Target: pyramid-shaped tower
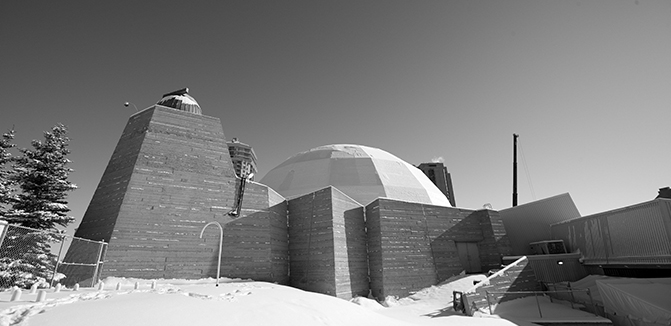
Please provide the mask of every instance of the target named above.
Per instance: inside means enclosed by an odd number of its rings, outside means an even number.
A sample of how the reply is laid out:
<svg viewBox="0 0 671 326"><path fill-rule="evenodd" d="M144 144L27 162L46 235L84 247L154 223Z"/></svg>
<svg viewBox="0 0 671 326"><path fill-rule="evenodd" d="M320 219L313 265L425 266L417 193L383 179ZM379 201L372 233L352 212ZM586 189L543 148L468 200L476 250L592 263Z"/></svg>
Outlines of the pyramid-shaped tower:
<svg viewBox="0 0 671 326"><path fill-rule="evenodd" d="M219 231L217 227L207 228L201 240L200 233L207 222L216 221L225 226L235 219L228 214L235 204L237 186L240 182L235 173L220 120L214 117L204 116L196 101L184 89L166 95L156 104L131 116L123 132L75 236L109 243L98 277L115 276L150 278L196 278L216 276L219 242ZM282 198L264 185L249 183L242 212L227 229L226 240L238 237L234 232L247 234L252 241L240 247L244 239L233 245L228 245L223 256L232 258L222 262L222 276L245 277L281 281L286 275L286 237L267 234L271 227L263 228L265 224L286 224L286 204ZM258 252L256 272L234 264L233 258L242 256L249 257L249 252ZM74 271L67 274L70 282L78 281ZM67 255L77 255L79 249L71 247ZM270 251L279 252L279 257L272 257ZM265 275L258 275L259 271L266 271ZM276 243L269 240L271 237L277 239Z"/></svg>

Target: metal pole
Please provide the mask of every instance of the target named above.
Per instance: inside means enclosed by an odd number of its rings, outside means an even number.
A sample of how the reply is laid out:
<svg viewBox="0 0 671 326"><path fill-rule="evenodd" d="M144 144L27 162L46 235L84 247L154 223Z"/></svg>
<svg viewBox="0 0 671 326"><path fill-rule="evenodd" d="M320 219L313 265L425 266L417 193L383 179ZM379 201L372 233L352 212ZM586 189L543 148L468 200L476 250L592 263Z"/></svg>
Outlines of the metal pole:
<svg viewBox="0 0 671 326"><path fill-rule="evenodd" d="M574 308L574 304L575 298L573 292L573 288L572 290L570 282L567 282L569 291L571 298L570 303L571 301L571 306L572 310Z"/></svg>
<svg viewBox="0 0 671 326"><path fill-rule="evenodd" d="M50 286L53 286L54 279L56 275L58 267L59 267L59 262L61 259L61 255L64 243L65 236L62 236L61 241L60 247L57 259L52 276L50 284Z"/></svg>
<svg viewBox="0 0 671 326"><path fill-rule="evenodd" d="M223 228L219 222L213 221L206 224L201 231L200 236L201 240L202 239L204 231L208 226L213 224L218 226L220 230L219 252L218 256L217 273L216 285L218 288L220 275L221 258L223 242Z"/></svg>
<svg viewBox="0 0 671 326"><path fill-rule="evenodd" d="M0 220L0 246L1 246L7 233L9 226L8 222L4 220Z"/></svg>
<svg viewBox="0 0 671 326"><path fill-rule="evenodd" d="M513 188L512 205L513 207L517 206L518 202L517 185L517 138L520 136L516 134L513 134Z"/></svg>
<svg viewBox="0 0 671 326"><path fill-rule="evenodd" d="M590 301L593 311L594 314L597 315L598 315L597 312L590 289L588 287L587 292L589 296L590 300Z"/></svg>
<svg viewBox="0 0 671 326"><path fill-rule="evenodd" d="M538 293L536 292L534 292L537 305L539 313L540 318L543 318L540 305L538 298Z"/></svg>
<svg viewBox="0 0 671 326"><path fill-rule="evenodd" d="M94 274L92 278L92 288L97 283L99 279L98 274L101 256L102 256L104 244L105 244L104 241L100 243L100 244L94 271Z"/></svg>
<svg viewBox="0 0 671 326"><path fill-rule="evenodd" d="M487 291L485 291L487 303L488 303L488 307L489 309L490 315L494 315L493 314L489 298L489 292Z"/></svg>

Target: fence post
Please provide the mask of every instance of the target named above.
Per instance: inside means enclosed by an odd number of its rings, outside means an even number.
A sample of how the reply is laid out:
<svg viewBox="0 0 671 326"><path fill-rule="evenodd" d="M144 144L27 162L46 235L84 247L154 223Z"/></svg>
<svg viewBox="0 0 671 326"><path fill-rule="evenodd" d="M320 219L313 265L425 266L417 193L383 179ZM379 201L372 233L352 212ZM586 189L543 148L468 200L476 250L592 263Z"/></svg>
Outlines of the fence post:
<svg viewBox="0 0 671 326"><path fill-rule="evenodd" d="M46 300L46 290L39 290L38 293L37 297L35 302L42 302Z"/></svg>
<svg viewBox="0 0 671 326"><path fill-rule="evenodd" d="M21 298L22 293L21 289L17 288L14 288L13 292L12 290L12 294L10 300L12 302L20 300Z"/></svg>
<svg viewBox="0 0 671 326"><path fill-rule="evenodd" d="M100 261L105 243L103 242L99 244L99 248L98 252L97 259L94 271L94 274L92 278L92 286L96 284L99 280L98 272L99 270Z"/></svg>
<svg viewBox="0 0 671 326"><path fill-rule="evenodd" d="M61 235L59 235L60 239L60 246L58 255L57 259L52 276L50 283L50 287L53 287L54 279L58 270L59 265L61 260L61 256L65 238L65 236Z"/></svg>
<svg viewBox="0 0 671 326"><path fill-rule="evenodd" d="M488 307L489 309L490 315L494 315L493 314L490 301L489 298L489 292L487 291L485 291L487 303L488 303Z"/></svg>
<svg viewBox="0 0 671 326"><path fill-rule="evenodd" d="M1 247L8 229L8 222L4 220L0 220L0 247Z"/></svg>
<svg viewBox="0 0 671 326"><path fill-rule="evenodd" d="M538 298L538 292L536 291L534 291L534 293L538 309L540 318L543 318L541 309L540 304Z"/></svg>
<svg viewBox="0 0 671 326"><path fill-rule="evenodd" d="M598 315L597 312L590 289L588 287L587 292L589 296L590 300L590 301L593 311L594 314L597 315Z"/></svg>
<svg viewBox="0 0 671 326"><path fill-rule="evenodd" d="M570 282L567 282L568 286L568 288L571 298L571 306L572 310L574 307L573 305L575 301L575 296L574 298L573 290L571 286Z"/></svg>

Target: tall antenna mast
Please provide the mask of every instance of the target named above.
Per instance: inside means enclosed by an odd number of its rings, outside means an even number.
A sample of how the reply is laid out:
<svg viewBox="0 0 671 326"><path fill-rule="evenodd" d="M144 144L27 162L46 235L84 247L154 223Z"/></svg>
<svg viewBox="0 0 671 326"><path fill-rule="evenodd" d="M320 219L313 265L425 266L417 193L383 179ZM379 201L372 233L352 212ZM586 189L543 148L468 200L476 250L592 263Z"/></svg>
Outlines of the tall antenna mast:
<svg viewBox="0 0 671 326"><path fill-rule="evenodd" d="M520 136L516 134L513 134L513 186L512 205L513 207L517 206L518 201L517 196L517 142L517 138Z"/></svg>

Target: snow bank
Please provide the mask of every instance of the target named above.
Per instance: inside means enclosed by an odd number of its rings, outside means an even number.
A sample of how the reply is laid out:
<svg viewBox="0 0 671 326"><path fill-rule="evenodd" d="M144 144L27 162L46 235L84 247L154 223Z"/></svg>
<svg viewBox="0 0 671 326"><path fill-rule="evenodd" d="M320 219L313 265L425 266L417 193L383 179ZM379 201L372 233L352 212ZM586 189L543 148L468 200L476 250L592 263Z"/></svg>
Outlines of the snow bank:
<svg viewBox="0 0 671 326"><path fill-rule="evenodd" d="M462 291L472 286L474 281L484 280L484 275L462 276L453 278L439 285L426 288L406 298L389 298L382 304L367 298L356 298L348 301L329 296L271 283L234 279L220 279L219 287L215 287L215 279L186 280L176 279L148 280L125 278L108 278L104 280L104 290L89 288L78 290L64 289L57 293L51 289L45 302L35 302L36 294L24 294L21 302L9 302L10 292L0 292L0 322L0 326L28 324L32 326L60 325L77 326L145 325L150 326L226 324L231 325L271 325L275 326L318 325L340 326L344 325L391 326L426 325L506 326L513 325L533 325L523 321L514 321L520 314L507 316L505 303L496 308L500 316L487 316L483 318L466 317L452 310L452 290ZM510 310L516 311L522 309L514 305ZM520 305L535 307L531 302Z"/></svg>

